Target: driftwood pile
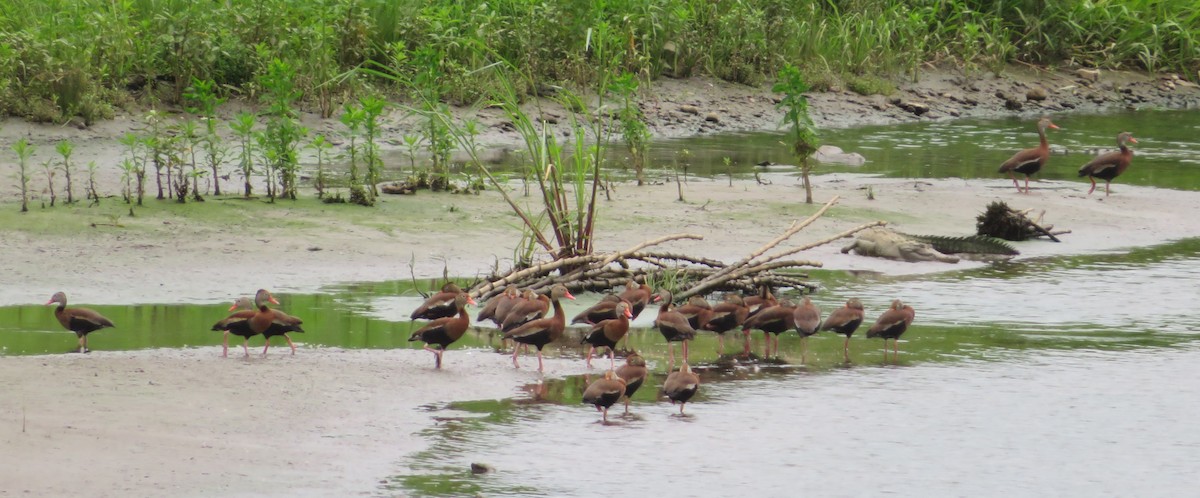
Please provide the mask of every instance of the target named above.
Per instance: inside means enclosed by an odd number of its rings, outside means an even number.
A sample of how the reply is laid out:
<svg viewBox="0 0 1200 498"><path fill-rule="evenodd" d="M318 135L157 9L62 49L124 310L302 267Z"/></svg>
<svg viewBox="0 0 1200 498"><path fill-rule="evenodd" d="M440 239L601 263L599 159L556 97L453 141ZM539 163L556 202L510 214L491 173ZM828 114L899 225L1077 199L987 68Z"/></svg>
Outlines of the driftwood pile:
<svg viewBox="0 0 1200 498"><path fill-rule="evenodd" d="M472 287L469 292L474 299L488 299L512 285L542 293L555 284L563 284L571 290L605 291L625 284L632 279L644 282L672 283L674 300L683 300L693 295L724 291L752 292L764 285L774 288L814 288L805 274L787 270L806 267L819 267L823 264L818 261L785 258L809 249L833 242L868 228L884 225L883 221L866 224L818 241L766 255L774 248L820 218L839 199L835 197L805 220L798 220L779 236L740 260L729 264L708 258L653 250L653 247L669 241L685 239L703 240L701 235L683 233L666 236L646 241L621 251L560 259L492 276Z"/></svg>

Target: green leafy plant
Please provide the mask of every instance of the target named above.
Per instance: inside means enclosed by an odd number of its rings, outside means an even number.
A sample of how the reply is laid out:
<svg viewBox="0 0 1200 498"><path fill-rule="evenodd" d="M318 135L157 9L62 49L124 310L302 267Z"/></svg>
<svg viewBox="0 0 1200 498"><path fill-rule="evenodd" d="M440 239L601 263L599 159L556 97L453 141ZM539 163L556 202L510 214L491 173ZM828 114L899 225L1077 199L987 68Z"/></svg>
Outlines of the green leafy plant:
<svg viewBox="0 0 1200 498"><path fill-rule="evenodd" d="M631 156L638 186L642 186L645 182L644 173L648 146L651 135L645 121L645 117L640 108L634 100L639 85L638 81L632 73L624 73L612 79L611 88L622 100L622 106L618 116L623 138L627 149Z"/></svg>
<svg viewBox="0 0 1200 498"><path fill-rule="evenodd" d="M255 159L258 149L255 129L256 119L252 113L243 112L236 115L229 125L237 137L238 143L238 163L240 172L243 179L243 194L247 199L253 195L252 179L255 169Z"/></svg>
<svg viewBox="0 0 1200 498"><path fill-rule="evenodd" d="M18 157L18 165L17 178L21 193L21 212L27 212L29 195L28 191L31 174L29 170L29 161L36 150L36 146L29 143L27 139L23 138L13 144L12 148Z"/></svg>
<svg viewBox="0 0 1200 498"><path fill-rule="evenodd" d="M74 146L72 142L68 140L62 140L56 144L56 150L62 158L61 167L61 171L63 171L66 184L67 204L74 204L72 182L72 176L73 166L71 160L71 156L73 152Z"/></svg>
<svg viewBox="0 0 1200 498"><path fill-rule="evenodd" d="M819 146L816 130L808 113L808 102L804 92L810 90L802 78L800 71L794 66L787 63L780 72L779 80L772 86L772 91L784 94L776 106L784 111L783 124L789 127L792 141L791 150L799 161L805 193L806 203L813 204L810 174L812 167L810 158Z"/></svg>
<svg viewBox="0 0 1200 498"><path fill-rule="evenodd" d="M201 80L197 78L193 78L191 86L185 91L184 98L192 104L187 110L201 117L204 124L204 130L198 140L199 146L203 148L205 155L205 163L211 173L212 194L220 197L221 193L219 169L228 154L228 150L218 132L218 122L216 114L217 107L226 101L216 94L216 83L212 80Z"/></svg>

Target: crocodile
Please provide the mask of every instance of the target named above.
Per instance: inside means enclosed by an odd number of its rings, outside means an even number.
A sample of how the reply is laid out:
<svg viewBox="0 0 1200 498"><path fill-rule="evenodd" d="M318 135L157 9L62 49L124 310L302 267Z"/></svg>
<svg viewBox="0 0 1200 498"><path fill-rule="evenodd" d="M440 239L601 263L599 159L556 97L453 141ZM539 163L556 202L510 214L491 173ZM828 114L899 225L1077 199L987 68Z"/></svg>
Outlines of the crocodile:
<svg viewBox="0 0 1200 498"><path fill-rule="evenodd" d="M1004 241L989 237L976 235L959 237L905 234L884 228L876 227L859 233L853 243L842 248L841 252L892 259L911 262L932 261L956 263L961 259L956 254L974 258L1005 258L1018 254L1018 251Z"/></svg>

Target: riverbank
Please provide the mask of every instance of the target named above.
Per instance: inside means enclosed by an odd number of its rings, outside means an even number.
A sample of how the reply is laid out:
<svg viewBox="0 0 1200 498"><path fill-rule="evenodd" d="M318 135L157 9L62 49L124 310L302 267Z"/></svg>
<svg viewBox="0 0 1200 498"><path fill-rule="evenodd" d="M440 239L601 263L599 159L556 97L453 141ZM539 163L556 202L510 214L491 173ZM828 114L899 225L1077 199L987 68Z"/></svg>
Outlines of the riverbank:
<svg viewBox="0 0 1200 498"><path fill-rule="evenodd" d="M279 349L269 359L220 359L212 348L0 358L0 376L10 384L0 415L0 439L9 449L0 459L0 496L82 494L101 496L153 496L370 495L406 455L424 446L416 433L433 422L423 407L458 400L510 397L538 377L533 372L512 370L506 357L489 352L451 350L445 371L432 371L428 354L417 350L351 351L303 347L294 358ZM0 287L0 305L39 304L61 289L79 304L222 302L264 286L278 293L320 291L323 286L347 282L440 277L444 269L459 276L482 275L507 259L520 238L496 191L474 196L440 194L388 197L375 209L322 205L310 199L278 206L213 199L196 209L154 202L131 219L111 198L97 208L59 207L18 215L7 188L0 232L0 274L10 284ZM1017 244L1023 258L1113 251L1196 236L1200 224L1188 214L1200 209L1200 193L1116 184L1113 196L1086 195L1086 183L1035 181L1032 195L1017 194L1008 179L968 180L887 179L853 174L815 175L816 202L841 198L831 213L781 247L793 247L878 219L909 233L959 235L972 232L975 217L992 199L1046 211L1045 222L1073 231L1059 243L1033 241ZM693 179L684 186L685 202L676 202L676 185L617 185L610 200L603 200L596 244L599 250L622 249L662 233L702 233L704 241L675 241L664 248L729 261L743 257L816 209L802 204L798 179L780 169L755 180ZM778 120L769 93L698 80L670 80L655 90L658 108L652 128L659 137L773 127ZM930 87L930 110L920 117L893 104L842 94L812 96L818 126L848 125L952 117L948 102L966 106ZM4 124L4 142L25 135L40 141L44 154L63 136L77 141L76 156L115 164L121 152L114 139L137 120L130 118L85 129ZM819 261L827 268L900 274L945 271L984 263L902 263L841 254L838 242L796 256ZM1067 111L1049 99L1014 112L990 100L958 114L976 117ZM582 373L580 360L554 360L547 375ZM489 125L488 144L512 144L513 136ZM1126 93L1113 86L1107 106L1124 107ZM0 178L11 178L11 161L4 160ZM114 169L106 167L105 185L116 184ZM705 110L699 115L679 110L682 103ZM1138 84L1150 88L1162 79L1148 76ZM721 112L715 124L704 120L704 113ZM403 133L402 123L392 123L389 133ZM1174 99L1138 104L1169 105Z"/></svg>

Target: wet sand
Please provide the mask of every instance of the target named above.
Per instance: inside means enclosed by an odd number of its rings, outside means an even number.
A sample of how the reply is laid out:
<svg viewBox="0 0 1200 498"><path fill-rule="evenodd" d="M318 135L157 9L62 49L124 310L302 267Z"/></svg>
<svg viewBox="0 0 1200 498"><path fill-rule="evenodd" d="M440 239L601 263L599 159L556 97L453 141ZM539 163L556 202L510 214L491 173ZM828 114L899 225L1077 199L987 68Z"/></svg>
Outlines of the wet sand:
<svg viewBox="0 0 1200 498"><path fill-rule="evenodd" d="M415 433L435 422L421 407L452 401L509 397L538 376L527 369L513 371L507 357L488 351L450 349L444 371L433 371L430 354L417 350L365 351L302 347L294 358L278 347L268 358L220 358L219 347L0 358L0 377L5 385L0 410L0 496L51 496L75 494L94 496L339 496L376 494L381 481L402 467L403 456L423 447ZM39 236L16 227L0 227L1 305L42 304L54 291L67 290L73 303L221 302L264 286L278 293L319 291L323 286L348 282L440 277L444 267L459 276L482 275L507 258L519 238L496 192L454 197L452 203L474 222L448 238L442 230L390 232L323 219L304 227L266 228L252 235L174 220L156 230L96 230L89 233ZM1034 241L1017 244L1023 257L1104 252L1171 241L1200 233L1200 222L1188 214L1200 211L1200 193L1115 184L1113 196L1085 195L1087 184L1075 182L1035 182L1032 195L1017 194L1009 180L906 180L839 174L814 176L816 202L842 197L830 214L779 247L793 247L881 218L902 232L962 236L974 230L974 218L992 199L1006 200L1012 207L1046 210L1045 222L1072 231L1061 243ZM694 179L683 187L687 202L676 202L676 185L618 186L611 201L602 201L597 249L618 250L666 233L690 232L705 235L704 241L675 241L660 248L733 262L765 243L815 208L802 206L798 179L781 173L763 175L773 183ZM826 268L885 272L895 274L931 272L982 264L904 263L841 254L837 242L795 256L822 262ZM76 155L112 159L122 153L112 140L129 120L82 131L39 127L14 129L6 122L4 135L36 132L47 143L67 135L80 140ZM746 103L746 128L774 126L773 104L760 95ZM547 376L583 372L582 360L550 360ZM386 199L388 203L450 202L436 193ZM665 106L688 100L688 94L675 90L659 100ZM817 113L830 113L826 97L814 98ZM700 87L692 95L722 94L731 90ZM690 132L662 126L659 137ZM3 207L15 209L10 192ZM864 113L852 106L843 115Z"/></svg>

